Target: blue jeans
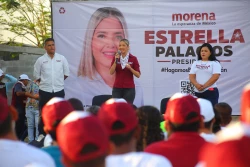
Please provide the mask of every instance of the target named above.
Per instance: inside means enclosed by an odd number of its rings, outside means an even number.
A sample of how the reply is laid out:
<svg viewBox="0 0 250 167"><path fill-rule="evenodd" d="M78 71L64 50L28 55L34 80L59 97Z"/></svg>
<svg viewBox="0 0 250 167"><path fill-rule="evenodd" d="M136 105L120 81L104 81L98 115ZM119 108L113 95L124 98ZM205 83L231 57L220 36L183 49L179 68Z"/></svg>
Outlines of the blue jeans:
<svg viewBox="0 0 250 167"><path fill-rule="evenodd" d="M35 135L35 139L36 141L39 135L38 127L39 115L39 110L37 109L35 109L31 106L30 106L26 108L26 113L28 128L28 136L29 142L33 141L34 139L34 127L36 131Z"/></svg>

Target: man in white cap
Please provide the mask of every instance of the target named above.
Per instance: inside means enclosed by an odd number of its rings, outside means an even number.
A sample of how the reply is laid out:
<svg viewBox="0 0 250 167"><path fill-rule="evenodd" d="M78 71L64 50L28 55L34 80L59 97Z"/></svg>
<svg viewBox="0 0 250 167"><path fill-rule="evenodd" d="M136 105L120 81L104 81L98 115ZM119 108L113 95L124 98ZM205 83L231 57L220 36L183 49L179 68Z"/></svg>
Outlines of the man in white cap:
<svg viewBox="0 0 250 167"><path fill-rule="evenodd" d="M28 76L25 74L21 74L18 81L14 86L12 92L12 98L11 105L15 107L17 109L18 113L18 119L16 122L15 130L18 138L21 139L22 135L25 130L25 106L27 97L38 99L38 96L34 96L28 92L26 92L26 87L28 84L30 80Z"/></svg>

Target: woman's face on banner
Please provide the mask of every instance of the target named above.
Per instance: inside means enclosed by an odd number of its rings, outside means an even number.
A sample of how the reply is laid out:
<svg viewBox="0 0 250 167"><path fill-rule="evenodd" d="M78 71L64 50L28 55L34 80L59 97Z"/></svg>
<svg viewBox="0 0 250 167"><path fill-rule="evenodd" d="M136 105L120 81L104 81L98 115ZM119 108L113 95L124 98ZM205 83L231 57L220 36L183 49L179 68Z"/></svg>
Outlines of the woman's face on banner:
<svg viewBox="0 0 250 167"><path fill-rule="evenodd" d="M94 57L96 66L98 64L109 68L111 64L111 62L113 58L117 52L119 45L119 41L124 38L124 32L122 26L120 22L117 18L112 17L108 17L108 18L103 19L96 28L93 35L92 44L92 53Z"/></svg>

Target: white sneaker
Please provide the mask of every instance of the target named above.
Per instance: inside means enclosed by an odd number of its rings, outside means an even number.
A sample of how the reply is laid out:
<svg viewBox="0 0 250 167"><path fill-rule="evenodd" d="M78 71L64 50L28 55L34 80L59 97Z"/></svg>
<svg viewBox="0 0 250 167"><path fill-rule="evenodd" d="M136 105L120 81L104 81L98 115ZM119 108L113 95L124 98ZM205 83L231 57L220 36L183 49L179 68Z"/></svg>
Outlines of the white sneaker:
<svg viewBox="0 0 250 167"><path fill-rule="evenodd" d="M41 133L38 137L37 141L40 142L45 136L42 134Z"/></svg>

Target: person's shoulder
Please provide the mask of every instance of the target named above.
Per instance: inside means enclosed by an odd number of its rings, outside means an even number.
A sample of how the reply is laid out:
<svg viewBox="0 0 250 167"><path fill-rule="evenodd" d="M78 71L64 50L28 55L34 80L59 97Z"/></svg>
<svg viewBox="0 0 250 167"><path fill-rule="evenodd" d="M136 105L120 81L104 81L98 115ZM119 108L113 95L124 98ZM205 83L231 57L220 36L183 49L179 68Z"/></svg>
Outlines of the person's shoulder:
<svg viewBox="0 0 250 167"><path fill-rule="evenodd" d="M194 64L201 63L201 60L197 60L192 63Z"/></svg>
<svg viewBox="0 0 250 167"><path fill-rule="evenodd" d="M212 60L214 61L210 61L215 64L219 64L221 63L217 60Z"/></svg>
<svg viewBox="0 0 250 167"><path fill-rule="evenodd" d="M46 52L45 54L40 56L40 57L37 58L37 61L44 61L42 60L46 59Z"/></svg>
<svg viewBox="0 0 250 167"><path fill-rule="evenodd" d="M59 147L57 146L49 146L41 148L41 150L45 151L46 152L56 152L60 151Z"/></svg>
<svg viewBox="0 0 250 167"><path fill-rule="evenodd" d="M61 55L63 54L55 53L55 56L61 58L65 58L65 56Z"/></svg>
<svg viewBox="0 0 250 167"><path fill-rule="evenodd" d="M132 58L136 58L136 56L132 55L134 54L129 53L129 57Z"/></svg>
<svg viewBox="0 0 250 167"><path fill-rule="evenodd" d="M27 153L31 155L35 155L41 158L41 159L48 160L52 160L48 153L47 153L44 151L40 149L33 146L28 145L24 143L22 144L24 144L23 147L27 152Z"/></svg>
<svg viewBox="0 0 250 167"><path fill-rule="evenodd" d="M219 61L215 60L210 62L212 63L212 65L217 67L221 67L221 65Z"/></svg>
<svg viewBox="0 0 250 167"><path fill-rule="evenodd" d="M158 141L160 142L156 142L152 144L150 144L150 145L146 147L145 152L156 152L163 149L164 146L165 148L168 144L168 142L166 141Z"/></svg>
<svg viewBox="0 0 250 167"><path fill-rule="evenodd" d="M16 82L14 86L15 87L19 87L23 85L19 82Z"/></svg>

